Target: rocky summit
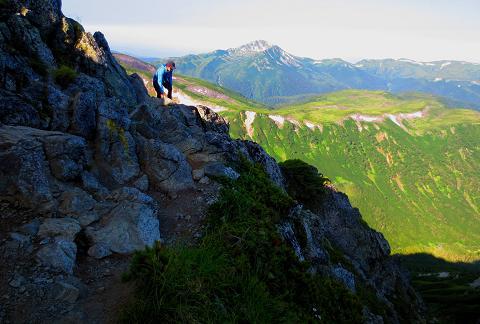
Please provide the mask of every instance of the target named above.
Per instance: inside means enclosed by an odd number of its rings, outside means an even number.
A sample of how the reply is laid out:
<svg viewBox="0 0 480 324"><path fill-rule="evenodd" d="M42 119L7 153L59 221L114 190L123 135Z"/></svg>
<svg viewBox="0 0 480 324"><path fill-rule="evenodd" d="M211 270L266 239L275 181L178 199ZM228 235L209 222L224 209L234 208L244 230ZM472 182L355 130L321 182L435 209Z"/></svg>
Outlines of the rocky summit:
<svg viewBox="0 0 480 324"><path fill-rule="evenodd" d="M244 160L262 165L272 182L285 191L286 183L280 167L257 143L229 138L227 122L207 107L178 105L162 106L158 99L149 97L140 76L127 74L113 57L106 40L101 33L88 34L80 24L62 14L60 0L1 0L0 5L0 248L0 322L11 323L86 323L114 322L117 311L132 293L132 287L121 283L120 276L128 265L132 253L158 241L168 245L182 240L193 244L203 233L202 221L208 207L217 199L221 185L216 179L240 177L236 165ZM422 304L396 260L389 256L390 248L383 236L367 227L362 221L358 210L351 206L346 196L330 188L326 200L313 211L297 205L279 227L284 239L296 251L298 258L313 263L312 271L320 272L337 280L355 294L359 283L368 287L386 308L382 314L364 306L364 321L370 323L422 321ZM352 267L347 267L336 261L325 246L326 241L335 246ZM298 227L301 223L306 244L299 244Z"/></svg>

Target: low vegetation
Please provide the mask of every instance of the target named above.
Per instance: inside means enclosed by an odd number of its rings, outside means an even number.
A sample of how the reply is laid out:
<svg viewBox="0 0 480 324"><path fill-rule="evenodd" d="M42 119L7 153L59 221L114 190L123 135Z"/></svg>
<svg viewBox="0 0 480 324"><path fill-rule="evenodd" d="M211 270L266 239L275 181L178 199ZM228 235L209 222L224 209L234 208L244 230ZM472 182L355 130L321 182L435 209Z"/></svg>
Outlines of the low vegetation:
<svg viewBox="0 0 480 324"><path fill-rule="evenodd" d="M480 317L480 286L472 285L476 280L480 280L480 263L453 263L425 254L415 254L417 255L402 256L402 261L410 270L412 274L412 283L422 296L428 307L429 321L439 323L476 323Z"/></svg>
<svg viewBox="0 0 480 324"><path fill-rule="evenodd" d="M308 264L299 262L292 249L281 238L276 226L289 212L295 202L271 182L261 168L244 162L240 167L241 177L235 181L222 179L223 187L218 201L209 209L206 233L198 245L169 247L159 245L136 254L125 280L133 280L137 285L137 296L122 314L124 322L130 322L229 323L306 323L320 320L327 323L358 323L362 321L362 305L358 297L350 293L344 286L329 278L309 273Z"/></svg>
<svg viewBox="0 0 480 324"><path fill-rule="evenodd" d="M288 184L287 190L289 195L298 201L304 204L307 208L315 210L319 203L320 204L325 193L325 185L330 184L330 180L319 173L317 168L308 164L301 160L295 159L297 160L288 160L280 164L282 172L285 177Z"/></svg>
<svg viewBox="0 0 480 324"><path fill-rule="evenodd" d="M66 88L72 83L74 82L78 75L78 74L75 70L70 67L65 65L61 65L60 67L53 72L53 77L56 83L65 89Z"/></svg>

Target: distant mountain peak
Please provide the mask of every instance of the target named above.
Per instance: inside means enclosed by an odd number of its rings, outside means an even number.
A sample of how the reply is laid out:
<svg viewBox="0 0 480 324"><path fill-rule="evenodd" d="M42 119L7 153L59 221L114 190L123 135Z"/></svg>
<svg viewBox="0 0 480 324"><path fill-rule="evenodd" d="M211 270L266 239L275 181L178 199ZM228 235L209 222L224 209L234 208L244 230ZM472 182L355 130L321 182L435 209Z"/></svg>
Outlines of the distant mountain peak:
<svg viewBox="0 0 480 324"><path fill-rule="evenodd" d="M229 52L237 54L251 54L263 52L273 47L274 46L264 40L256 40L239 47L230 49Z"/></svg>

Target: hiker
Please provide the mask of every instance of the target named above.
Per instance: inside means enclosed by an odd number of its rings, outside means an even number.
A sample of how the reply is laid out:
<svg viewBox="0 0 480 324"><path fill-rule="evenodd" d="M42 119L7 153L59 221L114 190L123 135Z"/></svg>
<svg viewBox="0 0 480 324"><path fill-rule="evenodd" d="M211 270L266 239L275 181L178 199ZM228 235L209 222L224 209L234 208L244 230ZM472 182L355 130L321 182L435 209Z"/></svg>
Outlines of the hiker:
<svg viewBox="0 0 480 324"><path fill-rule="evenodd" d="M172 100L173 90L172 92L173 82L173 72L176 68L175 62L169 60L166 64L162 64L158 69L154 75L153 80L153 84L155 89L157 93L157 98L165 99L165 93L164 89L168 89L168 93L167 97Z"/></svg>

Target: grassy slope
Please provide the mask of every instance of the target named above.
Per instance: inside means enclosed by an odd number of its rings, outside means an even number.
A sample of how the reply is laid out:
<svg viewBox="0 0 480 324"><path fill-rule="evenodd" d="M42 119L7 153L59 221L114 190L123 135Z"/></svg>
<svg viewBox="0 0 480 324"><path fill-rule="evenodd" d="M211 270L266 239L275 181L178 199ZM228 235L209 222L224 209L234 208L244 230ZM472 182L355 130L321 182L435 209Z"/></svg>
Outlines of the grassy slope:
<svg viewBox="0 0 480 324"><path fill-rule="evenodd" d="M221 113L230 120L232 136L249 139L244 124L246 110L259 113L253 124L254 130L252 139L260 144L279 161L295 158L304 160L314 165L333 180L337 187L349 195L354 205L359 207L368 223L385 234L396 253L428 252L452 260L475 258L480 258L480 142L480 114L471 110L447 109L441 102L430 96L413 94L401 97L378 91L347 90L317 97L306 103L278 108L274 111L246 99L235 93L198 79L181 76L176 82L176 86L186 94L206 105L222 106L229 110ZM428 107L428 117L402 122L408 128L407 132L389 120L379 123L361 123L363 130L359 131L356 123L346 117L356 113L371 116L417 112ZM295 127L290 122L279 128L266 114L280 115L300 121L309 121L323 126L323 131L317 128L313 131L305 126ZM190 85L200 86L230 96L228 100L211 98L189 90Z"/></svg>
<svg viewBox="0 0 480 324"><path fill-rule="evenodd" d="M314 165L331 178L339 189L348 193L354 205L358 207L369 224L384 233L391 244L394 252L408 253L424 251L453 260L475 257L480 258L480 179L479 175L480 159L480 114L467 110L446 110L440 103L423 98L402 104L397 98L390 106L394 112L413 112L429 105L429 117L403 122L409 131L408 133L389 120L378 124L362 123L363 131L359 131L354 121L346 120L340 125L334 122L341 120L346 114L345 110L330 114L323 109L317 109L317 113L298 111L293 106L280 112L290 111L293 118L301 120L305 117L309 120L323 123L323 132L318 129L313 131L304 126L299 128L287 122L282 129L267 117L257 116L253 124L254 131L252 139L258 142L271 154L279 160L300 158ZM384 94L369 94L377 96L369 107L360 102L358 111L371 115L383 113L387 104L380 104L378 97ZM230 116L233 136L247 138L243 123L245 116ZM355 103L349 104L343 93L336 93L342 106L346 106L349 113L355 110ZM390 105L392 99L387 95L386 102Z"/></svg>

